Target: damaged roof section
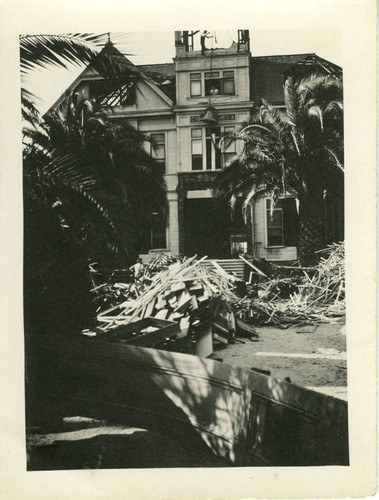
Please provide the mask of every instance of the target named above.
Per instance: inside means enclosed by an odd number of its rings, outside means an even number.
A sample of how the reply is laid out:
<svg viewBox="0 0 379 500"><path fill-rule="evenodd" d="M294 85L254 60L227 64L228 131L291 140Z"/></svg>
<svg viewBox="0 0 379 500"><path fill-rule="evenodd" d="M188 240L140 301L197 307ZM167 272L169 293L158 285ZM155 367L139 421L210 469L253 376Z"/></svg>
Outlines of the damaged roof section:
<svg viewBox="0 0 379 500"><path fill-rule="evenodd" d="M283 55L252 57L251 82L251 99L256 102L260 102L262 98L274 105L280 105L284 104L283 97L283 86L288 75L300 79L315 73L319 74L332 75L342 79L342 69L338 66L321 58L314 53L307 53L305 54Z"/></svg>
<svg viewBox="0 0 379 500"><path fill-rule="evenodd" d="M60 98L54 103L49 112L57 107L64 100L65 96L80 90L85 82L94 88L81 96L83 97L99 96L99 91L103 93L101 102L111 106L129 106L135 102L136 85L142 81L163 99L166 105L176 105L176 79L174 63L134 65L125 54L119 51L113 43L108 41L100 53L98 60L86 67L83 71ZM318 56L314 53L264 56L251 57L250 82L250 100L257 103L264 99L273 105L280 106L284 105L283 90L285 80L289 75L300 79L315 73L319 74L332 75L342 79L342 68ZM107 74L116 75L105 78L106 84L101 84L102 74L105 74L108 64L111 70ZM101 54L109 56L104 63Z"/></svg>
<svg viewBox="0 0 379 500"><path fill-rule="evenodd" d="M176 90L175 81L175 70L174 63L165 63L161 64L141 65L136 67L146 76L151 79L151 81L175 103L175 94Z"/></svg>

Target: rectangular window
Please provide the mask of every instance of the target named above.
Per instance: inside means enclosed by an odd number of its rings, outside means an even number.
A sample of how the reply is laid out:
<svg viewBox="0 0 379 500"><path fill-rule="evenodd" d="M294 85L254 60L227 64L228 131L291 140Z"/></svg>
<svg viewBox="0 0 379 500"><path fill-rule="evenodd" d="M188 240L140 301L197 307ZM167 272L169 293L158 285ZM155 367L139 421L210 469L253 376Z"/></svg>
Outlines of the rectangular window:
<svg viewBox="0 0 379 500"><path fill-rule="evenodd" d="M236 143L233 141L227 146L223 148L222 153L222 166L225 167L230 160L230 159L234 157L236 153ZM225 126L224 129L224 133L228 133L233 134L235 129L231 126Z"/></svg>
<svg viewBox="0 0 379 500"><path fill-rule="evenodd" d="M234 71L232 70L230 71L223 71L223 78L222 82L223 90L222 94L233 95L234 95L235 91L234 82Z"/></svg>
<svg viewBox="0 0 379 500"><path fill-rule="evenodd" d="M202 128L195 128L191 130L191 148L192 166L192 170L203 170L203 149Z"/></svg>
<svg viewBox="0 0 379 500"><path fill-rule="evenodd" d="M194 73L190 74L190 95L193 96L201 96L202 94L201 81L201 73Z"/></svg>
<svg viewBox="0 0 379 500"><path fill-rule="evenodd" d="M243 254L247 253L248 248L247 237L245 234L231 234L230 238L231 242L231 255L233 256L237 256L237 255L242 253Z"/></svg>
<svg viewBox="0 0 379 500"><path fill-rule="evenodd" d="M151 249L166 249L166 223L164 215L158 208L157 211L153 212L151 216Z"/></svg>
<svg viewBox="0 0 379 500"><path fill-rule="evenodd" d="M227 160L235 155L236 147L234 142L226 148L221 150L219 144L221 137L221 127L216 127L209 129L205 128L195 128L191 129L191 166L192 170L219 170L226 164ZM228 126L222 130L231 132L234 131L234 127Z"/></svg>
<svg viewBox="0 0 379 500"><path fill-rule="evenodd" d="M205 75L205 95L207 96L212 95L221 94L220 73L219 71L214 71L212 72L206 72Z"/></svg>
<svg viewBox="0 0 379 500"><path fill-rule="evenodd" d="M205 72L205 94L206 96L219 94L224 95L234 95L235 91L234 82L234 70L220 72L220 71Z"/></svg>
<svg viewBox="0 0 379 500"><path fill-rule="evenodd" d="M298 226L298 216L296 208L296 202L295 198L283 198L275 201L274 205L272 205L273 201L269 199L266 200L267 228L267 246L296 246Z"/></svg>
<svg viewBox="0 0 379 500"><path fill-rule="evenodd" d="M208 170L221 169L221 151L217 146L220 140L221 136L221 129L218 127L211 130L206 129L206 169Z"/></svg>
<svg viewBox="0 0 379 500"><path fill-rule="evenodd" d="M165 143L165 133L151 133L150 137L152 141L151 146L151 156L158 162L161 173L164 174L166 169L166 157L165 152L166 148Z"/></svg>

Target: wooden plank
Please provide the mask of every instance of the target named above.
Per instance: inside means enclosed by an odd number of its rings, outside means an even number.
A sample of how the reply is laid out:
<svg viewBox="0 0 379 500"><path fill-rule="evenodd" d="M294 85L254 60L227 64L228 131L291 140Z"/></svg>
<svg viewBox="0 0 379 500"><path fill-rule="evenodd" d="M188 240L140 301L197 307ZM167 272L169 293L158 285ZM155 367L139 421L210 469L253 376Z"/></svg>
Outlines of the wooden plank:
<svg viewBox="0 0 379 500"><path fill-rule="evenodd" d="M155 318L160 319L166 319L167 316L169 311L167 310L169 309L161 309L156 313Z"/></svg>
<svg viewBox="0 0 379 500"><path fill-rule="evenodd" d="M175 309L178 305L178 300L176 296L174 296L168 299L168 303L172 309Z"/></svg>
<svg viewBox="0 0 379 500"><path fill-rule="evenodd" d="M191 303L192 297L190 293L189 293L187 289L184 289L178 297L178 304L176 310L177 311L181 312L185 310Z"/></svg>
<svg viewBox="0 0 379 500"><path fill-rule="evenodd" d="M180 321L180 320L183 316L183 314L179 312L174 312L176 311L172 312L168 318L171 321L176 321L174 322Z"/></svg>
<svg viewBox="0 0 379 500"><path fill-rule="evenodd" d="M198 309L198 304L197 299L195 295L192 295L191 298L191 310L193 311L197 309Z"/></svg>
<svg viewBox="0 0 379 500"><path fill-rule="evenodd" d="M189 287L189 291L194 292L201 292L203 291L203 287L201 283L199 282L195 282Z"/></svg>
<svg viewBox="0 0 379 500"><path fill-rule="evenodd" d="M190 317L188 316L184 317L180 320L180 327L181 333L177 335L178 340L179 338L183 338L187 336L190 324Z"/></svg>
<svg viewBox="0 0 379 500"><path fill-rule="evenodd" d="M147 317L152 316L153 311L155 306L156 300L157 299L152 299L148 304L146 307L146 314L145 314Z"/></svg>
<svg viewBox="0 0 379 500"><path fill-rule="evenodd" d="M26 351L28 359L28 392L33 388L33 396L38 403L38 410L44 412L55 400L58 411L64 408L68 415L87 415L93 418L108 419L112 422L159 430L178 437L188 444L200 438L217 455L238 466L260 465L283 466L298 466L349 465L347 402L265 375L196 356L102 342L87 337L79 340L55 337L30 338L26 337ZM75 390L71 389L75 379Z"/></svg>
<svg viewBox="0 0 379 500"><path fill-rule="evenodd" d="M214 339L219 341L223 343L224 344L228 344L228 340L224 337L215 333L214 331L213 333L213 337Z"/></svg>
<svg viewBox="0 0 379 500"><path fill-rule="evenodd" d="M255 266L250 262L242 256L240 254L239 257L242 260L257 272L261 275L267 278L267 275L260 270L260 269Z"/></svg>
<svg viewBox="0 0 379 500"><path fill-rule="evenodd" d="M236 328L237 334L249 336L248 337L254 336L253 337L259 338L259 336L256 332L255 327L247 323L240 318L239 317L235 317Z"/></svg>
<svg viewBox="0 0 379 500"><path fill-rule="evenodd" d="M166 307L167 306L167 302L164 298L163 295L159 295L157 298L157 300L155 306L158 310Z"/></svg>
<svg viewBox="0 0 379 500"><path fill-rule="evenodd" d="M186 287L185 283L183 281L179 281L171 284L171 291L174 292L178 292L184 290Z"/></svg>

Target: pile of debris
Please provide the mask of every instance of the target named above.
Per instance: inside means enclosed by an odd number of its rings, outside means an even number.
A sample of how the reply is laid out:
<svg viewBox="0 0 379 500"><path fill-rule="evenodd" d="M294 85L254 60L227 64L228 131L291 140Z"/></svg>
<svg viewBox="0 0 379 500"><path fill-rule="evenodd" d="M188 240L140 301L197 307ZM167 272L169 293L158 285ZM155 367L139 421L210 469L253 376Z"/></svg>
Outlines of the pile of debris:
<svg viewBox="0 0 379 500"><path fill-rule="evenodd" d="M195 257L180 259L165 255L158 255L145 266L143 276L138 279L117 281L117 277L126 276L116 272L110 282L94 287L93 292L98 303L96 336L108 339L118 337L138 345L152 346L165 340L175 341L187 337L188 343L195 342L193 335L197 326L211 325L212 337L227 343L234 338L235 331L244 332L249 338L254 333L251 328L258 325L271 324L287 327L293 324L313 322L328 322L345 314L345 286L344 243L330 245L320 253L321 259L316 268L286 267L282 270L276 265L267 276L249 261L244 262L254 269L256 279L243 299L236 294L238 280L215 263ZM140 322L138 330L126 326ZM174 329L164 329L170 325L177 325Z"/></svg>
<svg viewBox="0 0 379 500"><path fill-rule="evenodd" d="M278 277L260 284L258 294L258 298L254 303L245 299L240 306L240 310L249 312L250 318L256 318L260 323L273 324L292 324L310 321L329 321L336 317L343 316L345 312L345 266L344 243L336 243L319 252L323 254L317 267L310 272L309 269L302 269L303 276L288 277L282 278Z"/></svg>
<svg viewBox="0 0 379 500"><path fill-rule="evenodd" d="M221 299L224 304L233 304L241 300L234 294L234 283L236 279L221 268L211 268L202 264L207 257L198 260L196 256L181 260L166 256L158 256L145 267L143 276L134 282L105 284L95 287L93 290L99 305L97 317L98 324L96 331L104 338L107 334L110 339L112 330L146 318L153 318L157 320L166 320L177 323L180 327L179 337L187 335L191 320L197 310L206 311L208 306L208 316L215 315L215 308L211 303L213 299Z"/></svg>

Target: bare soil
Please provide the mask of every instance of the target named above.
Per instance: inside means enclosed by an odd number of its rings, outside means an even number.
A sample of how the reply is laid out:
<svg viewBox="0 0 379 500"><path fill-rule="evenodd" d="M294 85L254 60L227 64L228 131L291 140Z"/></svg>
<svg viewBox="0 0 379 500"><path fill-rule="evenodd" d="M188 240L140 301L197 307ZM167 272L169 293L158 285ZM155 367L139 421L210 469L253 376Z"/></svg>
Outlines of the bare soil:
<svg viewBox="0 0 379 500"><path fill-rule="evenodd" d="M255 328L258 338L248 339L238 338L237 342L224 348L220 345L213 357L221 357L224 363L249 369L253 368L270 372L273 377L281 379L289 377L292 383L347 400L347 373L346 350L345 321L343 319L334 323L311 324L303 326L293 326L287 329L268 327Z"/></svg>

